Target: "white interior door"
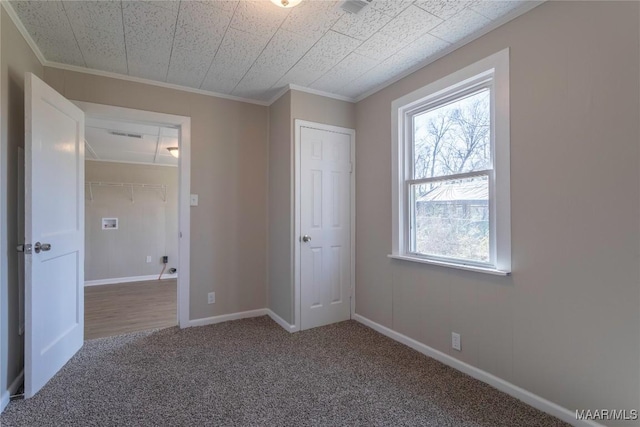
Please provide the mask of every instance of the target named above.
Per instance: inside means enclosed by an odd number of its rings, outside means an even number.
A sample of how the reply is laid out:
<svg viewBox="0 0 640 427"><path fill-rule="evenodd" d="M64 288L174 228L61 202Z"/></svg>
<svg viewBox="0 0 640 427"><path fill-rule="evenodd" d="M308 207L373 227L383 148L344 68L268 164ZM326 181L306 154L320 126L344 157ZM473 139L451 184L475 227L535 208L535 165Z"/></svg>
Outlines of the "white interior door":
<svg viewBox="0 0 640 427"><path fill-rule="evenodd" d="M301 329L306 329L350 319L351 273L351 149L352 139L350 134L335 132L303 126L300 130L300 237Z"/></svg>
<svg viewBox="0 0 640 427"><path fill-rule="evenodd" d="M25 397L29 398L36 394L82 346L84 330L84 164L84 113L77 107L31 73L25 73L25 242L27 246L25 252Z"/></svg>

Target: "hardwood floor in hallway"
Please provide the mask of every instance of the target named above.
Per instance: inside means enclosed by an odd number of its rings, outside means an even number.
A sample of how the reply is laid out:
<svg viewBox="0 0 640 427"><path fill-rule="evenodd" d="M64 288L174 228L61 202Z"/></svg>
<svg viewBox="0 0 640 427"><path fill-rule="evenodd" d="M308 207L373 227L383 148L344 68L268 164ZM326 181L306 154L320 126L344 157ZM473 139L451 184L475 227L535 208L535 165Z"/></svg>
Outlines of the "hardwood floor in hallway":
<svg viewBox="0 0 640 427"><path fill-rule="evenodd" d="M159 280L136 282L95 286L85 287L85 340L123 334L138 331L170 327L177 325L177 279Z"/></svg>

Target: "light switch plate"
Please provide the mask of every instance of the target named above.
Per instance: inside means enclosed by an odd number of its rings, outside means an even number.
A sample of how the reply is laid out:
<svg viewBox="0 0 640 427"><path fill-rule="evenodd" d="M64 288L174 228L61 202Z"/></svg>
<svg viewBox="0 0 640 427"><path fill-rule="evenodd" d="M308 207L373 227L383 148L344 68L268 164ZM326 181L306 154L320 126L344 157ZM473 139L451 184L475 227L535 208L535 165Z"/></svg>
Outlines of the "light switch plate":
<svg viewBox="0 0 640 427"><path fill-rule="evenodd" d="M190 205L193 206L198 206L198 194L191 194L190 197Z"/></svg>

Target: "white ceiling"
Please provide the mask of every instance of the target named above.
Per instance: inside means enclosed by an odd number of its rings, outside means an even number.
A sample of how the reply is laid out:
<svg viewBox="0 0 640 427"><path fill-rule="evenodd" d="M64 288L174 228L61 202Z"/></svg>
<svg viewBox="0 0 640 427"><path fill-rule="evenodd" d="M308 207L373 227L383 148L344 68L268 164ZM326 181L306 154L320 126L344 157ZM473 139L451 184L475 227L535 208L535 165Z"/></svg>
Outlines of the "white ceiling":
<svg viewBox="0 0 640 427"><path fill-rule="evenodd" d="M87 117L85 124L85 156L87 160L111 161L133 163L152 164L170 166L178 166L178 159L169 154L168 147L178 147L178 130L173 128L114 121ZM128 134L139 135L140 137L113 135L113 131Z"/></svg>
<svg viewBox="0 0 640 427"><path fill-rule="evenodd" d="M487 27L530 8L534 1L464 0L375 0L358 14L352 16L340 8L340 1L322 0L305 0L293 9L282 9L267 1L224 1L54 1L11 1L10 4L47 61L111 72L261 101L268 101L285 86L291 84L353 98L364 94Z"/></svg>

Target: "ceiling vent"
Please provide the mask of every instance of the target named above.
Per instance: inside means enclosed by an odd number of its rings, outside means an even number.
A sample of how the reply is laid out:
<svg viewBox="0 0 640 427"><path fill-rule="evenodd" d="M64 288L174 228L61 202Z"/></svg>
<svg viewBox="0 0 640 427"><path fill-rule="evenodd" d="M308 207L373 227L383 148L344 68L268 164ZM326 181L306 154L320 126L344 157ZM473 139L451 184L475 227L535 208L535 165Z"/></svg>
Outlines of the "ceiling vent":
<svg viewBox="0 0 640 427"><path fill-rule="evenodd" d="M345 0L341 5L341 9L351 14L357 14L363 9L371 4L373 0Z"/></svg>
<svg viewBox="0 0 640 427"><path fill-rule="evenodd" d="M142 139L143 136L140 134L136 134L123 132L119 131L109 130L108 133L112 135L126 137L140 139Z"/></svg>

